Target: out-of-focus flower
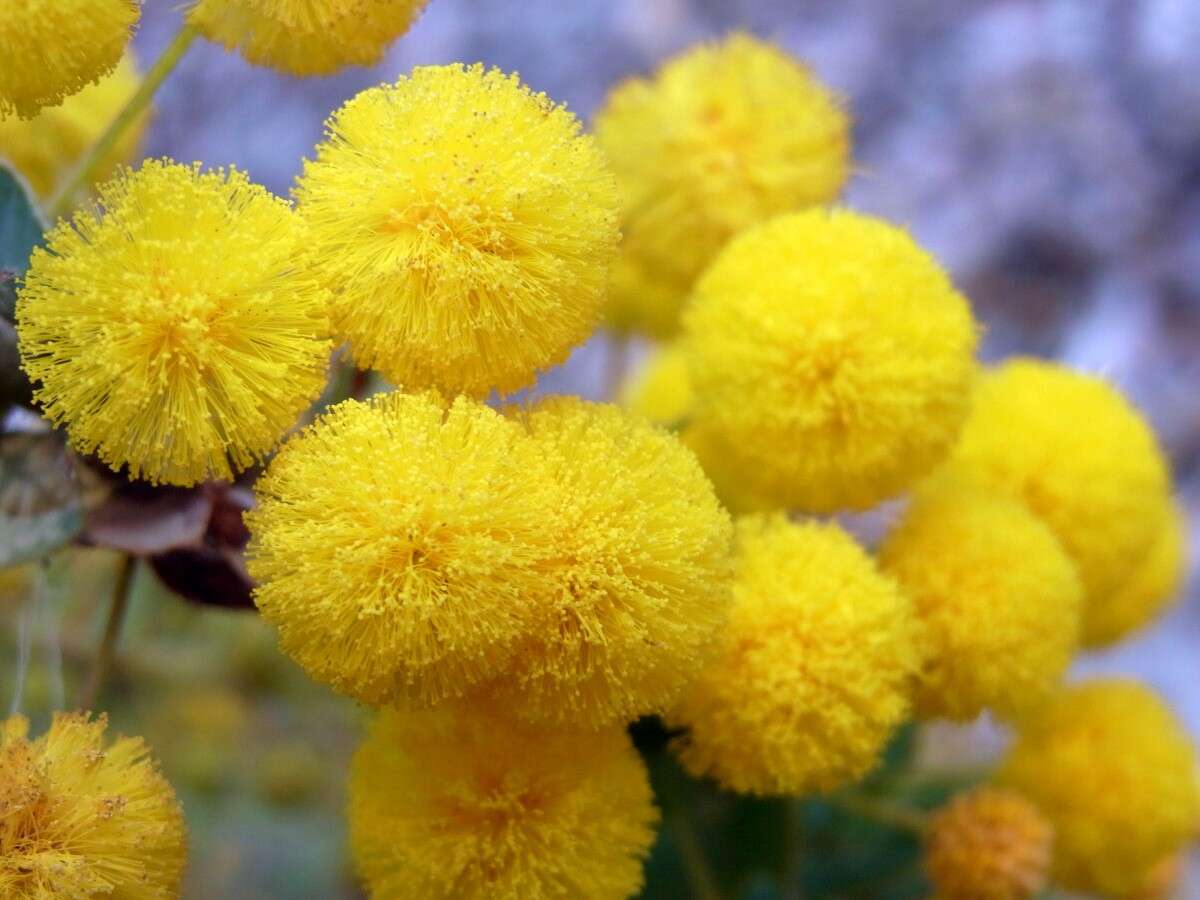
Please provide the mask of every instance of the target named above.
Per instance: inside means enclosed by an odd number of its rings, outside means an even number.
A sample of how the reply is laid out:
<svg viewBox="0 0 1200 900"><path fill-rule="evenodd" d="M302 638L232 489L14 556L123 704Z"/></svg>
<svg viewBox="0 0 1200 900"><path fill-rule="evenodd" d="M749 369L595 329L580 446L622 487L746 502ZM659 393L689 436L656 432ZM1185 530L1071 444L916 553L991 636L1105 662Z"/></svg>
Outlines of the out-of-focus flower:
<svg viewBox="0 0 1200 900"><path fill-rule="evenodd" d="M1101 646L1116 642L1155 619L1178 595L1186 571L1187 539L1188 523L1184 512L1176 503L1170 503L1166 509L1157 536L1140 561L1113 592L1097 599L1089 607L1085 640L1089 646Z"/></svg>
<svg viewBox="0 0 1200 900"><path fill-rule="evenodd" d="M265 619L278 626L281 647L316 679L373 706L401 701L436 702L499 674L534 612L530 598L544 590L545 572L556 538L552 521L553 486L523 428L476 401L461 397L449 405L434 393L411 395L394 393L367 402L345 401L285 445L255 487L259 507L245 515L250 531L249 570L260 583L254 598Z"/></svg>
<svg viewBox="0 0 1200 900"><path fill-rule="evenodd" d="M1083 636L1085 645L1119 636L1103 626L1092 626L1092 610L1102 612L1144 560L1164 527L1169 499L1169 476L1165 457L1147 423L1119 392L1101 380L1053 364L1018 358L981 377L969 417L951 460L975 477L1021 500L1049 525L1077 566L1084 586Z"/></svg>
<svg viewBox="0 0 1200 900"><path fill-rule="evenodd" d="M621 404L634 413L643 416L653 423L669 427L678 426L691 415L695 402L686 356L681 344L671 343L657 348L640 369L621 386Z"/></svg>
<svg viewBox="0 0 1200 900"><path fill-rule="evenodd" d="M113 71L57 106L44 108L31 119L0 119L0 157L12 163L41 198L48 198L115 117L138 88L140 76L131 54L127 53ZM119 165L132 162L150 117L144 114L126 130L97 166L95 184L107 180L115 173Z"/></svg>
<svg viewBox="0 0 1200 900"><path fill-rule="evenodd" d="M918 714L970 721L986 708L1010 718L1034 708L1052 695L1078 646L1083 591L1075 567L1048 527L1015 499L952 476L935 476L920 492L879 552L883 571L895 577L913 600L924 631L925 664L915 697Z"/></svg>
<svg viewBox="0 0 1200 900"><path fill-rule="evenodd" d="M596 134L615 167L623 195L625 233L621 261L614 274L607 316L612 327L669 337L679 329L679 313L695 279L731 236L774 215L833 200L845 182L849 169L849 120L837 97L815 79L811 72L779 48L740 32L720 43L701 46L667 62L652 79L634 78L616 87L596 120Z"/></svg>
<svg viewBox="0 0 1200 900"><path fill-rule="evenodd" d="M348 341L358 366L379 369L388 379L409 389L434 388L483 396L493 389L508 393L531 383L539 369L561 362L595 327L618 237L616 184L601 153L571 112L523 86L517 77L477 66L418 67L410 77L360 93L332 115L314 161L307 161L295 191L299 212L310 224L322 271L334 290L333 317L336 335Z"/></svg>
<svg viewBox="0 0 1200 900"><path fill-rule="evenodd" d="M952 446L968 410L977 329L968 305L935 261L903 231L879 220L845 211L812 211L784 216L748 231L731 241L699 281L685 320L685 338L698 404L698 414L745 463L745 470L762 495L778 498L781 505L823 512L845 507L862 509L899 492L940 462Z"/></svg>
<svg viewBox="0 0 1200 900"><path fill-rule="evenodd" d="M111 71L119 62L141 13L138 0L22 0L5 4L0 22L0 120L14 114L29 119L44 107L56 105Z"/></svg>
<svg viewBox="0 0 1200 900"><path fill-rule="evenodd" d="M387 47L410 28L429 0L199 0L188 14L188 21L208 38L230 50L239 50L249 62L298 76L325 75L349 65L370 66L380 62Z"/></svg>
<svg viewBox="0 0 1200 900"><path fill-rule="evenodd" d="M537 618L515 653L511 669L493 688L502 705L529 719L595 728L666 709L709 656L729 610L731 572L729 555L732 527L695 458L673 435L608 405L563 397L547 399L529 413L517 413L530 432L537 456L555 486L555 498L545 507L543 527L554 548L552 558L540 569L544 585L536 597Z"/></svg>
<svg viewBox="0 0 1200 900"><path fill-rule="evenodd" d="M328 295L310 273L305 228L289 207L235 170L206 172L164 160L150 160L137 171L127 171L99 188L101 208L83 211L48 232L45 249L36 248L17 303L17 327L22 361L46 417L65 427L72 443L81 453L94 453L115 469L127 465L130 476L186 486L209 478L228 478L267 454L323 387L328 357L326 307Z"/></svg>
<svg viewBox="0 0 1200 900"><path fill-rule="evenodd" d="M1046 887L1051 860L1053 833L1051 826L1034 806L1020 795L1003 789L984 787L956 797L934 815L930 822L925 859L925 865L939 900L1029 900Z"/></svg>
<svg viewBox="0 0 1200 900"><path fill-rule="evenodd" d="M653 842L657 817L645 768L622 727L582 732L517 723L495 707L449 705L422 713L382 713L353 760L350 782L351 844L360 874L375 900L452 900L547 900L570 897L618 900L635 895L642 885L642 860Z"/></svg>
<svg viewBox="0 0 1200 900"><path fill-rule="evenodd" d="M28 738L28 721L17 715L0 724L0 895L11 900L50 900L54 898L177 898L186 855L184 825L179 805L171 788L159 772L142 739L121 737L105 745L106 718L92 719L84 713L58 713L47 732L33 741Z"/></svg>
<svg viewBox="0 0 1200 900"><path fill-rule="evenodd" d="M782 515L746 517L738 522L733 612L717 657L691 684L669 719L688 731L675 742L682 764L696 776L713 776L728 789L759 794L796 794L834 790L865 775L877 761L888 738L910 711L911 684L919 664L913 608L892 580L880 574L864 551L836 525L790 523Z"/></svg>
<svg viewBox="0 0 1200 900"><path fill-rule="evenodd" d="M1055 829L1053 878L1066 889L1120 896L1143 886L1153 866L1180 849L1195 835L1200 819L1200 787L1195 749L1188 734L1168 709L1152 692L1135 682L1096 681L1064 690L1052 703L1024 725L998 773L999 782L1018 791L1036 804Z"/></svg>

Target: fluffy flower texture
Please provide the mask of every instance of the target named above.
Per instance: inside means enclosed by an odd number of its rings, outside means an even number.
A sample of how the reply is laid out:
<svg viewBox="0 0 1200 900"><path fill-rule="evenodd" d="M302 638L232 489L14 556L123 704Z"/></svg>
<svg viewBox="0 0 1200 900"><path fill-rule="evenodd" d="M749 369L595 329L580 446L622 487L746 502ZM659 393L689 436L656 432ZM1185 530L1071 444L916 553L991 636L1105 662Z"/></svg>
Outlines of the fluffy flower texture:
<svg viewBox="0 0 1200 900"><path fill-rule="evenodd" d="M1120 393L1103 381L1050 363L1018 358L990 372L980 382L953 461L978 478L1022 500L1050 526L1078 567L1085 589L1083 632L1086 640L1093 634L1092 610L1100 610L1146 556L1162 528L1169 489L1169 474L1163 454L1147 423Z"/></svg>
<svg viewBox="0 0 1200 900"><path fill-rule="evenodd" d="M1046 700L1054 691L1078 646L1083 591L1074 566L1050 530L1018 501L953 477L936 477L922 489L880 551L882 569L894 577L913 600L924 631L925 664L915 697L918 714L970 721L986 708L1008 718L1018 717Z"/></svg>
<svg viewBox="0 0 1200 900"><path fill-rule="evenodd" d="M1177 504L1169 503L1164 511L1161 525L1148 551L1115 591L1090 604L1085 641L1088 646L1104 646L1118 641L1156 618L1178 595L1186 569L1188 523L1184 512Z"/></svg>
<svg viewBox="0 0 1200 900"><path fill-rule="evenodd" d="M712 776L730 790L760 794L800 794L837 789L862 777L873 767L891 733L909 714L911 682L919 663L912 607L891 580L880 574L864 551L836 525L791 523L780 515L747 517L738 522L733 612L717 659L698 675L669 719L688 730L675 745L684 766L696 776Z"/></svg>
<svg viewBox="0 0 1200 900"><path fill-rule="evenodd" d="M1046 887L1051 860L1053 832L1049 824L1033 805L1016 793L986 786L958 796L934 815L929 826L925 863L938 900L1029 900Z"/></svg>
<svg viewBox="0 0 1200 900"><path fill-rule="evenodd" d="M299 210L311 225L324 272L335 291L333 312L336 333L349 342L356 362L410 388L434 387L453 393L509 392L530 384L537 370L558 363L595 328L618 236L616 184L600 152L569 111L523 86L517 77L477 66L418 67L410 77L360 93L332 115L314 161L307 161L295 192Z"/></svg>
<svg viewBox="0 0 1200 900"><path fill-rule="evenodd" d="M677 427L691 416L695 403L685 350L679 343L672 343L656 348L642 366L621 388L621 402L624 407L656 424L668 427Z"/></svg>
<svg viewBox="0 0 1200 900"><path fill-rule="evenodd" d="M813 211L781 217L735 238L700 280L684 321L700 417L710 422L754 474L759 493L778 498L784 505L823 512L841 508L865 508L898 492L936 465L949 451L967 414L977 330L966 300L956 292L941 268L902 231L881 221L846 211Z"/></svg>
<svg viewBox="0 0 1200 900"><path fill-rule="evenodd" d="M183 819L173 791L158 770L141 738L120 738L105 746L106 718L90 719L85 713L57 713L49 730L35 741L28 738L28 721L17 715L0 724L0 895L11 900L56 900L101 897L117 900L157 900L178 896L186 851Z"/></svg>
<svg viewBox="0 0 1200 900"><path fill-rule="evenodd" d="M36 249L17 302L17 325L22 363L47 418L66 427L73 445L82 453L94 453L115 469L127 464L130 476L186 486L209 478L228 478L267 454L323 387L329 352L325 311L328 296L310 274L305 228L288 206L235 170L207 171L153 159L99 188L101 208L78 213L72 222L62 221L47 234L46 249Z"/></svg>
<svg viewBox="0 0 1200 900"><path fill-rule="evenodd" d="M230 50L238 49L249 62L298 76L327 75L347 65L371 66L380 62L387 47L411 27L429 0L199 0L189 13L189 22L208 38Z"/></svg>
<svg viewBox="0 0 1200 900"><path fill-rule="evenodd" d="M448 706L416 714L382 713L353 760L350 782L351 847L359 870L374 900L545 900L580 897L595 900L617 900L635 895L642 885L642 860L652 844L657 817L645 768L621 727L587 733L521 724L492 709Z"/></svg>
<svg viewBox="0 0 1200 900"><path fill-rule="evenodd" d="M56 105L106 74L118 64L140 14L138 0L22 0L6 4L0 19L0 104L0 120L14 114L29 119L45 106Z"/></svg>
<svg viewBox="0 0 1200 900"><path fill-rule="evenodd" d="M701 46L669 61L652 79L634 78L617 87L596 119L596 135L613 163L623 193L624 213L623 259L612 284L609 319L614 326L668 337L679 329L679 313L695 279L732 235L776 215L834 199L846 180L849 167L849 121L837 97L815 79L811 72L779 48L740 32L720 43Z"/></svg>
<svg viewBox="0 0 1200 900"><path fill-rule="evenodd" d="M45 108L30 120L0 119L0 157L9 160L27 180L38 195L47 199L136 91L140 78L132 55L126 54L113 72L67 99L59 106ZM110 151L105 154L96 171L96 183L113 176L119 166L132 160L142 139L149 117L145 113L124 132Z"/></svg>
<svg viewBox="0 0 1200 900"><path fill-rule="evenodd" d="M685 348L676 341L656 349L640 370L622 387L621 400L625 407L659 425L682 429L679 433L681 442L693 451L723 504L734 513L765 511L777 505L755 491L741 463L715 431L701 422L694 421L696 402Z"/></svg>
<svg viewBox="0 0 1200 900"><path fill-rule="evenodd" d="M281 647L314 678L364 702L377 706L405 699L434 703L499 673L511 653L514 641L528 630L532 596L543 589L543 568L552 554L553 530L547 522L552 486L522 428L480 403L462 397L447 405L437 394L395 394L339 404L302 434L288 441L255 487L259 507L245 516L251 535L248 570L261 583L254 597L263 617L278 627Z"/></svg>
<svg viewBox="0 0 1200 900"><path fill-rule="evenodd" d="M532 436L534 448L556 489L553 504L545 509L543 528L553 544L553 557L541 574L546 583L535 604L539 616L518 649L509 673L492 687L500 704L530 719L595 728L666 709L709 656L729 609L731 524L693 455L673 436L612 406L563 397L548 399L528 413L517 412Z"/></svg>
<svg viewBox="0 0 1200 900"><path fill-rule="evenodd" d="M1054 702L1025 725L997 774L1001 783L1020 792L1037 805L1055 829L1053 879L1067 889L1113 895L1127 894L1143 886L1152 867L1184 846L1195 835L1200 819L1200 787L1195 750L1187 732L1155 695L1136 682L1096 681L1063 691Z"/></svg>

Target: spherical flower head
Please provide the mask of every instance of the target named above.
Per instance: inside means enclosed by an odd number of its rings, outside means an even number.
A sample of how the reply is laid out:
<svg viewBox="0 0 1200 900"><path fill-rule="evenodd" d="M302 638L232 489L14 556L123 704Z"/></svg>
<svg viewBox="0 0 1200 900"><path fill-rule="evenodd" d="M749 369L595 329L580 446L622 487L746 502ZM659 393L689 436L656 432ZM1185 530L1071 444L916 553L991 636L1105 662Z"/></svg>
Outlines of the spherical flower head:
<svg viewBox="0 0 1200 900"><path fill-rule="evenodd" d="M11 900L57 900L61 898L111 897L124 900L178 897L186 853L184 823L176 797L141 739L121 737L105 742L106 718L92 719L84 713L57 713L47 733L30 741L27 720L17 715L0 724L0 895Z"/></svg>
<svg viewBox="0 0 1200 900"><path fill-rule="evenodd" d="M1071 371L1059 365L1020 358L998 367L981 378L953 460L976 477L1022 500L1049 525L1077 566L1085 589L1083 632L1086 640L1092 633L1092 610L1100 608L1144 558L1161 531L1170 478L1164 456L1148 424L1120 393L1100 379Z"/></svg>
<svg viewBox="0 0 1200 900"><path fill-rule="evenodd" d="M670 716L671 723L687 729L675 744L684 768L698 777L710 775L730 790L768 795L791 795L831 791L858 780L874 766L893 731L909 714L911 682L919 663L912 606L890 579L880 574L864 551L836 524L792 523L781 515L759 515L737 521L735 603L717 658L695 678Z"/></svg>
<svg viewBox="0 0 1200 900"><path fill-rule="evenodd" d="M239 50L249 62L299 76L328 75L348 65L371 66L380 62L387 48L413 25L429 0L199 0L188 13L189 23L211 40L230 50Z"/></svg>
<svg viewBox="0 0 1200 900"><path fill-rule="evenodd" d="M45 416L67 430L71 442L82 454L94 453L115 469L127 465L130 477L187 486L210 478L227 479L266 455L323 388L330 346L325 311L328 295L309 272L306 229L288 205L234 170L209 171L153 159L101 186L99 206L58 223L35 252L18 297L16 316L21 360Z"/></svg>
<svg viewBox="0 0 1200 900"><path fill-rule="evenodd" d="M834 200L849 172L850 123L838 97L818 81L810 71L778 47L743 33L735 33L720 43L703 45L669 61L651 79L634 78L616 87L596 119L596 134L617 172L624 205L623 260L611 287L609 318L612 325L668 338L679 330L679 313L695 279L730 238L748 227L783 213Z"/></svg>
<svg viewBox="0 0 1200 900"><path fill-rule="evenodd" d="M846 211L810 211L781 217L736 237L701 278L685 318L686 341L701 416L720 432L758 482L759 491L787 505L821 513L841 508L865 508L899 492L943 459L957 436L968 408L977 330L968 305L935 261L903 231L879 220Z"/></svg>
<svg viewBox="0 0 1200 900"><path fill-rule="evenodd" d="M756 474L740 455L730 446L720 432L703 420L693 420L680 433L680 441L694 453L711 482L720 501L732 513L737 515L778 510L783 505L759 484Z"/></svg>
<svg viewBox="0 0 1200 900"><path fill-rule="evenodd" d="M1038 807L1055 829L1053 878L1066 889L1120 896L1141 887L1152 867L1178 850L1195 835L1200 818L1200 788L1195 750L1189 735L1164 704L1149 690L1133 681L1097 681L1067 689L1023 727L997 775L1000 783L1022 793Z"/></svg>
<svg viewBox="0 0 1200 900"><path fill-rule="evenodd" d="M61 105L44 108L30 120L16 118L0 119L0 156L12 163L41 198L48 198L134 94L140 84L140 76L131 54L127 53L112 72L64 101ZM120 165L132 162L150 117L144 113L123 133L112 148L104 154L96 169L94 184L111 178Z"/></svg>
<svg viewBox="0 0 1200 900"><path fill-rule="evenodd" d="M1185 512L1178 504L1168 501L1164 505L1162 521L1155 538L1142 558L1121 582L1117 589L1089 605L1084 642L1091 647L1109 645L1140 629L1153 620L1178 596L1186 570L1188 526Z"/></svg>
<svg viewBox="0 0 1200 900"><path fill-rule="evenodd" d="M1051 860L1053 832L1049 824L1031 803L1015 792L985 786L959 795L936 813L930 821L925 858L925 865L939 900L1029 900L1046 887Z"/></svg>
<svg viewBox="0 0 1200 900"><path fill-rule="evenodd" d="M730 607L732 525L693 455L672 435L612 406L557 396L529 411L513 413L527 427L540 460L557 488L551 505L545 509L543 526L553 545L553 558L540 572L545 585L533 604L539 617L515 653L511 670L492 687L498 704L532 720L595 728L666 709L709 656Z"/></svg>
<svg viewBox="0 0 1200 900"><path fill-rule="evenodd" d="M681 344L671 343L655 348L651 355L634 375L626 381L621 390L621 405L635 414L640 415L659 426L674 427L687 420L693 412L695 401L686 354Z"/></svg>
<svg viewBox="0 0 1200 900"><path fill-rule="evenodd" d="M374 900L547 900L570 897L618 900L635 895L642 886L642 861L653 842L657 817L645 768L621 727L582 732L519 723L495 707L449 705L426 712L381 714L353 759L350 778L350 825L352 850L360 873Z"/></svg>
<svg viewBox="0 0 1200 900"><path fill-rule="evenodd" d="M16 3L6 3L0 22L0 57L4 62L0 69L0 121L14 114L23 118L31 118L43 107L56 105L106 74L118 64L140 15L138 0L22 0Z"/></svg>
<svg viewBox="0 0 1200 900"><path fill-rule="evenodd" d="M429 387L481 396L494 389L507 393L532 383L537 370L558 363L594 330L618 236L616 184L598 148L569 111L497 70L454 65L418 68L407 78L360 93L332 115L314 161L307 161L295 192L300 212L310 224L324 274L334 288L333 318L336 334L349 342L356 362L412 389Z"/></svg>
<svg viewBox="0 0 1200 900"><path fill-rule="evenodd" d="M879 552L881 565L912 598L924 632L925 663L916 693L917 714L969 721L987 708L1007 718L1018 717L1046 700L1057 687L1078 646L1083 591L1074 565L1048 527L1015 499L948 474L935 477L923 487Z"/></svg>
<svg viewBox="0 0 1200 900"><path fill-rule="evenodd" d="M409 701L431 703L462 693L478 682L498 674L529 625L530 596L541 590L553 537L547 521L551 484L522 428L478 402L461 397L449 404L436 394L393 394L339 404L304 432L288 441L255 487L259 507L245 516L250 532L249 571L260 583L254 598L264 618L278 627L281 647L314 678L370 705Z"/></svg>

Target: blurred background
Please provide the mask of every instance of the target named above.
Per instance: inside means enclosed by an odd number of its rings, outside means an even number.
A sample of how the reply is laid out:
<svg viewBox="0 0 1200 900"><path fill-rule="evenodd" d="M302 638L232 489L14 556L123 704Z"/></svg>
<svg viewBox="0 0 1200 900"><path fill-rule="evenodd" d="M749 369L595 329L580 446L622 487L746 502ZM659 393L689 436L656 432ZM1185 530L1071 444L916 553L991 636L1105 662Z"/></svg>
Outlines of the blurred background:
<svg viewBox="0 0 1200 900"><path fill-rule="evenodd" d="M1080 671L1134 674L1162 692L1200 736L1200 604L1195 561L1200 558L1200 53L1200 2L1193 0L637 0L432 0L422 19L377 68L300 81L258 68L201 41L161 91L143 152L211 165L236 164L273 191L285 195L330 111L361 89L423 64L480 61L513 71L589 120L610 87L692 44L740 27L781 43L843 95L853 115L856 169L844 202L903 224L947 266L987 327L983 354L990 359L1021 353L1057 358L1114 380L1144 410L1167 446L1192 524L1192 572L1183 601L1150 629L1110 651L1081 661ZM167 595L147 571L140 571L125 646L139 649L117 663L117 687L138 685L113 718L152 741L184 798L194 843L188 897L357 897L344 856L341 782L361 712L309 681L275 651L273 636L247 612L202 611ZM89 640L108 594L111 563L96 551L79 551L70 566L92 571L94 592L78 589L22 620L26 706L49 709L63 693L61 657L91 651L59 638L77 631ZM539 391L600 395L606 348L602 334L542 380ZM157 56L179 26L179 0L147 0L135 48L143 65ZM988 753L996 738L986 724L969 729L930 729L921 752L942 760ZM661 889L655 896L689 896L681 882ZM10 696L12 669L5 663L0 696ZM1181 896L1200 897L1195 870ZM53 569L43 572L42 590L53 595Z"/></svg>

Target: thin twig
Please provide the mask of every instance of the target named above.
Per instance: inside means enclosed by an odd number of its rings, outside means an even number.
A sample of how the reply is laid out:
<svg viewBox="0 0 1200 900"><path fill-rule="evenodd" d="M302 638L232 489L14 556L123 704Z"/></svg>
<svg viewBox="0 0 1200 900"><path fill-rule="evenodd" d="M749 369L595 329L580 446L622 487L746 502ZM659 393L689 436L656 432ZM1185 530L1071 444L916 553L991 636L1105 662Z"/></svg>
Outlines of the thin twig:
<svg viewBox="0 0 1200 900"><path fill-rule="evenodd" d="M689 818L682 814L675 814L668 819L668 823L683 861L685 870L693 891L693 896L699 900L721 900L721 894L698 837Z"/></svg>
<svg viewBox="0 0 1200 900"><path fill-rule="evenodd" d="M614 333L607 335L603 391L605 400L615 402L624 383L630 359L631 342L628 335Z"/></svg>
<svg viewBox="0 0 1200 900"><path fill-rule="evenodd" d="M783 850L784 856L781 877L781 900L802 900L803 895L802 874L802 866L804 850L801 801L797 798L789 798L784 809L784 831L785 845Z"/></svg>
<svg viewBox="0 0 1200 900"><path fill-rule="evenodd" d="M119 636L129 602L136 565L136 558L127 554L122 556L116 576L111 603L102 638L85 688L81 696L80 709L86 711L94 708L112 665Z"/></svg>
<svg viewBox="0 0 1200 900"><path fill-rule="evenodd" d="M859 794L844 794L830 798L833 804L861 818L902 831L909 831L919 834L923 833L927 827L928 815L920 810L895 804Z"/></svg>
<svg viewBox="0 0 1200 900"><path fill-rule="evenodd" d="M77 164L68 180L47 205L48 216L52 221L67 213L82 186L91 183L101 163L109 154L124 133L140 116L148 106L159 88L184 56L199 33L191 26L184 24L169 45L147 72L138 89L83 158Z"/></svg>

